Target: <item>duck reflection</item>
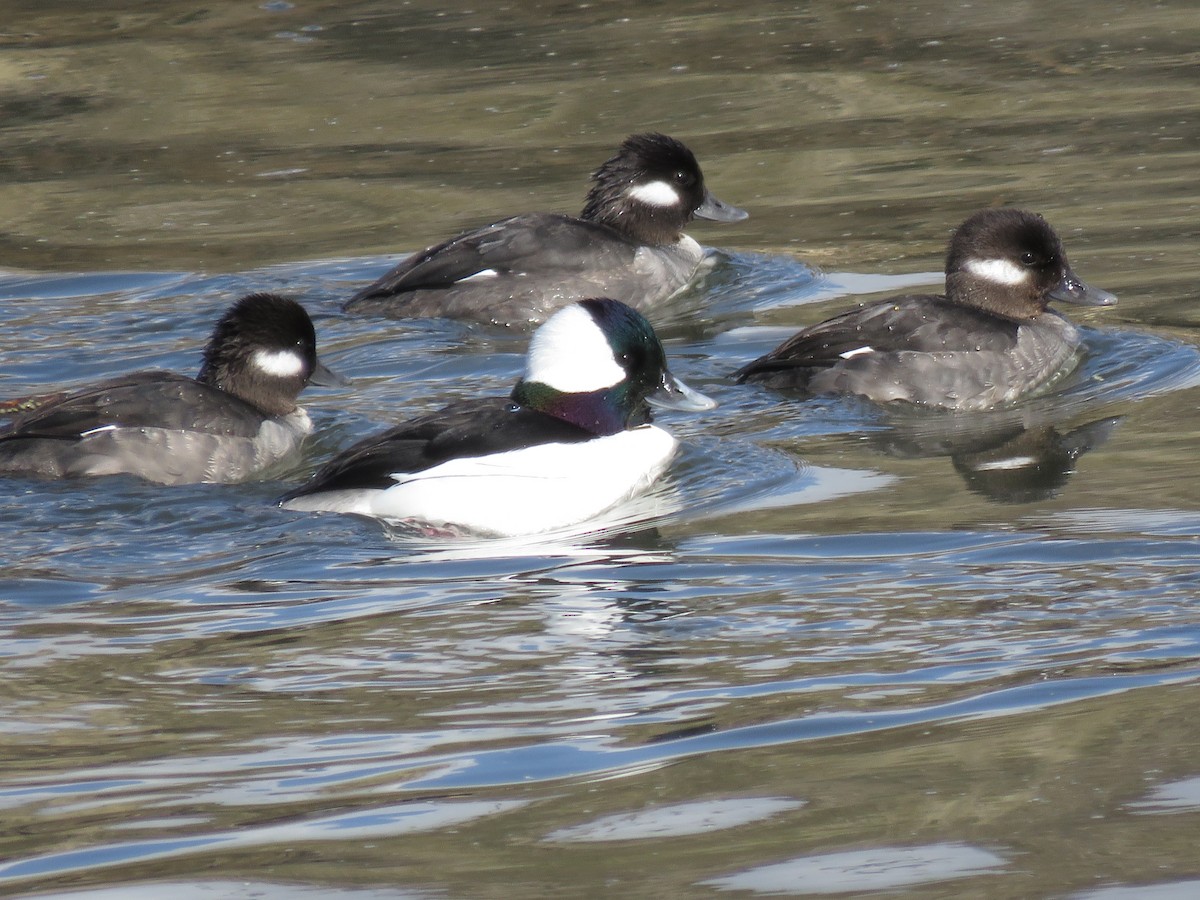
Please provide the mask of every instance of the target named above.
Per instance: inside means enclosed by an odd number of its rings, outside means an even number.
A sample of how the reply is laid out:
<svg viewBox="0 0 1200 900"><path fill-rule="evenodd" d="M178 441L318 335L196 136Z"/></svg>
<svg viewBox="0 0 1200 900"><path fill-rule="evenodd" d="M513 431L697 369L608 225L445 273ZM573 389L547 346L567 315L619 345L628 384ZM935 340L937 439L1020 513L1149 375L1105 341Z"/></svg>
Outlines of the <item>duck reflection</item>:
<svg viewBox="0 0 1200 900"><path fill-rule="evenodd" d="M1107 442L1122 417L1101 418L1070 427L1046 420L1044 415L1013 411L979 416L939 416L918 421L906 419L894 420L891 429L870 436L870 441L880 450L894 457L949 457L954 467L970 491L999 503L1028 503L1055 497L1072 477L1079 457Z"/></svg>

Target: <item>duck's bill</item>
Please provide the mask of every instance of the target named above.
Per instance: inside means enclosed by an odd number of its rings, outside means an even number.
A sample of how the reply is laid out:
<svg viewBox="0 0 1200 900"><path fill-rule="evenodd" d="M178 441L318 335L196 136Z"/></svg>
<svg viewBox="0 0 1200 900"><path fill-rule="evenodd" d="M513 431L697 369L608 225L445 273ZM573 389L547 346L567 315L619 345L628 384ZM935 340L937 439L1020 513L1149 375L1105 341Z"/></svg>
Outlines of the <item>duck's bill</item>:
<svg viewBox="0 0 1200 900"><path fill-rule="evenodd" d="M318 360L315 368L309 379L309 383L313 385L328 387L348 386L352 383L349 379L331 370Z"/></svg>
<svg viewBox="0 0 1200 900"><path fill-rule="evenodd" d="M1103 290L1089 286L1069 269L1059 285L1049 292L1049 299L1081 305L1096 306L1110 306L1117 303L1117 297L1113 294Z"/></svg>
<svg viewBox="0 0 1200 900"><path fill-rule="evenodd" d="M647 402L656 408L696 412L710 410L717 406L716 401L701 393L692 389L669 373L666 373L660 386L647 397Z"/></svg>
<svg viewBox="0 0 1200 900"><path fill-rule="evenodd" d="M749 218L749 212L725 203L706 190L704 201L695 211L694 215L700 218L723 222L737 222Z"/></svg>

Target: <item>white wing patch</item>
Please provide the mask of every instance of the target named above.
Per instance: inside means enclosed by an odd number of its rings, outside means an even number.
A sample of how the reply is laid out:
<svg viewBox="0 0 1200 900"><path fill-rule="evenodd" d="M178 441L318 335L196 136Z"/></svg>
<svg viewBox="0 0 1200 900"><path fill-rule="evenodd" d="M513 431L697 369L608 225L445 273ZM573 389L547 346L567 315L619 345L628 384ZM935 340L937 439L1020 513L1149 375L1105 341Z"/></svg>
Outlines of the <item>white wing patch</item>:
<svg viewBox="0 0 1200 900"><path fill-rule="evenodd" d="M114 424L109 424L97 427L84 432L80 433L79 437L84 438L98 434L117 430L118 426Z"/></svg>
<svg viewBox="0 0 1200 900"><path fill-rule="evenodd" d="M1008 260L996 258L988 259L980 259L974 258L968 260L964 266L965 270L979 277L997 284L1014 286L1026 283L1029 278L1029 271Z"/></svg>
<svg viewBox="0 0 1200 900"><path fill-rule="evenodd" d="M847 360L857 356L868 354L876 352L874 348L868 345L845 351L839 354L840 358Z"/></svg>
<svg viewBox="0 0 1200 900"><path fill-rule="evenodd" d="M476 280L484 280L498 277L497 271L491 268L487 268L460 279L459 282L464 282Z"/></svg>
<svg viewBox="0 0 1200 900"><path fill-rule="evenodd" d="M252 363L260 370L269 375L277 377L293 377L301 375L304 370L304 361L299 354L292 350L272 351L260 349L255 351L251 358Z"/></svg>
<svg viewBox="0 0 1200 900"><path fill-rule="evenodd" d="M606 337L586 309L578 305L571 305L554 314L533 335L528 352L525 379L531 382L538 382L561 391L573 393L594 391L619 384L627 375L616 361Z"/></svg>
<svg viewBox="0 0 1200 900"><path fill-rule="evenodd" d="M635 185L626 192L628 197L650 206L661 207L677 206L681 204L681 198L674 188L662 180Z"/></svg>

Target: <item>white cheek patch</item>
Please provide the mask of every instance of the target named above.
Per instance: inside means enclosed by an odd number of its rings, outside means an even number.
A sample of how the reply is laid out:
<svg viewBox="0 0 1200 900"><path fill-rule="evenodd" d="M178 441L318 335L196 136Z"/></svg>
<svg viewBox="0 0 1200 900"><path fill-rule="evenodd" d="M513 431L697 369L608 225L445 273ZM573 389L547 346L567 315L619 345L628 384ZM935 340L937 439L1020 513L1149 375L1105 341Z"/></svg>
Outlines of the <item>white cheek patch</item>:
<svg viewBox="0 0 1200 900"><path fill-rule="evenodd" d="M655 181L632 186L627 192L628 197L649 206L662 207L677 206L681 204L681 199L675 188L663 181Z"/></svg>
<svg viewBox="0 0 1200 900"><path fill-rule="evenodd" d="M545 322L533 335L528 352L525 380L545 384L557 390L571 393L595 391L618 384L627 377L625 371L616 361L606 337L586 309L576 304L562 309Z"/></svg>
<svg viewBox="0 0 1200 900"><path fill-rule="evenodd" d="M251 358L252 364L266 374L277 377L296 377L303 374L305 363L299 354L292 350L272 351L258 349Z"/></svg>
<svg viewBox="0 0 1200 900"><path fill-rule="evenodd" d="M464 282L476 280L484 280L498 277L498 273L494 269L488 268L472 274L463 278L459 279L459 282Z"/></svg>
<svg viewBox="0 0 1200 900"><path fill-rule="evenodd" d="M1026 283L1029 278L1029 272L1020 266L1008 260L1002 259L969 259L963 269L985 280L998 284L1014 286Z"/></svg>
<svg viewBox="0 0 1200 900"><path fill-rule="evenodd" d="M845 359L850 359L857 356L873 353L875 352L874 348L868 346L864 346L851 350L845 351L839 354L840 358Z"/></svg>
<svg viewBox="0 0 1200 900"><path fill-rule="evenodd" d="M974 467L979 471L991 471L1014 470L1032 467L1033 465L1037 464L1038 460L1032 457L1026 456L1015 456L988 462Z"/></svg>

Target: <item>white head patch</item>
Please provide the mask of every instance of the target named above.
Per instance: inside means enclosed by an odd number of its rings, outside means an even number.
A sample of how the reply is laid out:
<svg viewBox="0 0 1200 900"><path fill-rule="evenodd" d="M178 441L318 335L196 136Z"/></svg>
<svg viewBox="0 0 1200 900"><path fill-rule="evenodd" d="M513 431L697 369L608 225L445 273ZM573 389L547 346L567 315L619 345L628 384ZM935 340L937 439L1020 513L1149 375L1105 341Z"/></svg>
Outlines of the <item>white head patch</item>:
<svg viewBox="0 0 1200 900"><path fill-rule="evenodd" d="M661 207L677 206L681 204L681 199L677 191L669 184L660 180L633 186L627 192L627 196L637 201L650 206Z"/></svg>
<svg viewBox="0 0 1200 900"><path fill-rule="evenodd" d="M964 266L965 270L985 280L998 284L1013 286L1026 283L1029 278L1029 271L1008 260L996 258L990 259L981 259L973 258L968 260Z"/></svg>
<svg viewBox="0 0 1200 900"><path fill-rule="evenodd" d="M305 362L299 354L291 350L282 350L272 351L260 349L255 351L251 358L253 365L266 374L277 377L295 377L303 374Z"/></svg>
<svg viewBox="0 0 1200 900"><path fill-rule="evenodd" d="M556 390L573 393L589 392L616 385L626 377L625 371L616 361L606 337L586 309L578 305L571 305L554 314L533 335L528 352L525 381L544 383Z"/></svg>

